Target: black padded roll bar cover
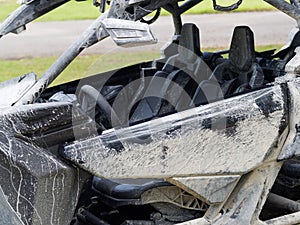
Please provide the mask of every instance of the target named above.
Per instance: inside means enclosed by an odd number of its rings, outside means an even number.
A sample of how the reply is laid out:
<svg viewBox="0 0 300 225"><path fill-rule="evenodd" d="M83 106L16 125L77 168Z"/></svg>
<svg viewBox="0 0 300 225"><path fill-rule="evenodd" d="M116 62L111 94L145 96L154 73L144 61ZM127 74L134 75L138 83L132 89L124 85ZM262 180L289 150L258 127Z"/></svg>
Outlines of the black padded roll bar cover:
<svg viewBox="0 0 300 225"><path fill-rule="evenodd" d="M195 24L191 23L185 23L182 28L181 33L178 50L179 55L183 62L187 62L192 63L200 56L202 55L200 49L200 39L199 30Z"/></svg>
<svg viewBox="0 0 300 225"><path fill-rule="evenodd" d="M252 65L255 60L254 38L254 35L251 29L247 26L236 26L234 30L231 43L229 54L229 59L230 63L242 71L248 71Z"/></svg>

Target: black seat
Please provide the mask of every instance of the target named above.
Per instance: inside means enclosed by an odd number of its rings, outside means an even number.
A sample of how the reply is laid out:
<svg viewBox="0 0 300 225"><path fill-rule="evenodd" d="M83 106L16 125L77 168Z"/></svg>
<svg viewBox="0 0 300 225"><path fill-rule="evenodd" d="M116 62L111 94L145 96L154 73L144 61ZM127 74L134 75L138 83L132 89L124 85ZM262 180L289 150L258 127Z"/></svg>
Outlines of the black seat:
<svg viewBox="0 0 300 225"><path fill-rule="evenodd" d="M208 102L210 102L231 94L244 91L248 89L255 88L263 85L264 79L262 70L256 62L256 59L254 45L254 35L250 28L246 26L237 26L234 30L230 47L228 60L227 60L216 67L211 76L208 80L201 82L193 98L193 103L197 105Z"/></svg>
<svg viewBox="0 0 300 225"><path fill-rule="evenodd" d="M156 73L152 79L146 91L143 99L141 100L131 118L131 124L151 119L163 114L167 113L175 109L182 108L180 99L182 96L183 89L186 93L193 92L192 88L186 88L187 86L191 86L198 81L194 81L192 80L203 79L207 79L207 77L201 78L198 76L199 66L202 60L201 59L202 54L200 50L200 41L199 30L196 25L189 23L183 25L179 41L178 54L169 58L162 70Z"/></svg>

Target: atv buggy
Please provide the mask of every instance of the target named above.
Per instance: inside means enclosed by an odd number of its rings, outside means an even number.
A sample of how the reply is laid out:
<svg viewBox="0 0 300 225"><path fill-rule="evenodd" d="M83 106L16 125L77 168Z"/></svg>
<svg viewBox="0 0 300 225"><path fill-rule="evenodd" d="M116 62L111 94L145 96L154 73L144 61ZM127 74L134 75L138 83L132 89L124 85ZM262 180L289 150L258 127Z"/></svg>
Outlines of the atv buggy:
<svg viewBox="0 0 300 225"><path fill-rule="evenodd" d="M300 224L300 170L299 158L300 150L300 81L298 77L300 61L300 30L293 32L287 45L277 52L273 51L255 52L254 34L248 26L239 26L234 29L229 50L214 52L201 52L198 28L193 23L182 24L180 15L197 4L201 7L201 0L188 0L180 2L176 0L102 0L93 2L103 13L62 56L37 80L35 74L29 73L0 84L1 101L0 156L0 225L68 225L132 224L136 225L189 224ZM173 15L175 33L171 42L162 51L162 57L153 61L141 63L52 87L47 87L70 63L82 50L109 36L120 46L140 45L157 42L147 24L155 22L162 7ZM27 0L0 25L0 36L13 32L20 32L28 22L67 2L69 0ZM264 0L300 22L300 1ZM224 11L234 10L241 4L242 0L230 6L223 7L213 0L214 9ZM143 17L155 11L153 19L147 21ZM111 4L106 11L106 4Z"/></svg>

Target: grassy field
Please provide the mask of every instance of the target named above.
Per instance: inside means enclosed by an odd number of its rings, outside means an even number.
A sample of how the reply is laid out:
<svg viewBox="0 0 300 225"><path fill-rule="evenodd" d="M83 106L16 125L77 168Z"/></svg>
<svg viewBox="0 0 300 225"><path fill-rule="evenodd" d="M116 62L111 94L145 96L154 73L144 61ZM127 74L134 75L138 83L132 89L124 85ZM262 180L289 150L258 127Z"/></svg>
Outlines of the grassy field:
<svg viewBox="0 0 300 225"><path fill-rule="evenodd" d="M104 55L100 55L80 56L55 80L54 85L65 82L78 79L101 72L107 71L140 62L151 60L159 57L159 52L144 52L142 53L130 53L130 55L127 53L117 53ZM26 59L16 60L0 60L0 82L15 77L31 72L35 72L39 76L43 74L50 66L56 59L56 57L43 57L41 58ZM274 45L270 45L268 46L263 46L257 47L257 51L261 51L271 49L278 49L282 46ZM216 49L206 49L203 51L213 51Z"/></svg>
<svg viewBox="0 0 300 225"><path fill-rule="evenodd" d="M58 8L37 20L40 21L54 21L73 20L92 19L96 18L100 14L98 9L92 5L92 0L83 1L77 2L73 0ZM260 11L271 10L274 8L261 0L244 0L240 7L237 11ZM6 18L8 14L18 7L18 4L16 4L16 0L0 0L0 21L2 21ZM192 14L209 13L215 13L214 9L213 11L212 0L205 0L199 4L186 13ZM218 0L219 4L230 5L238 0ZM163 15L168 14L165 12L163 12Z"/></svg>

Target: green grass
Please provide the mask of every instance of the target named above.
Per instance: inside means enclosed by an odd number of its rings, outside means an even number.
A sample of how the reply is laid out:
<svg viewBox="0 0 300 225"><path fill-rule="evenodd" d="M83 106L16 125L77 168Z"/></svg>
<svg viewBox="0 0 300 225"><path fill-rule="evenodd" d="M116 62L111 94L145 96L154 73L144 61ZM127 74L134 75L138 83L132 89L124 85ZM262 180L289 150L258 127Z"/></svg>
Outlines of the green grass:
<svg viewBox="0 0 300 225"><path fill-rule="evenodd" d="M93 19L97 18L100 14L98 9L92 5L92 0L83 1L79 2L72 0L64 5L47 14L47 15L41 17L38 21L57 21L72 20ZM266 3L262 0L244 0L241 6L235 11L263 11L275 9ZM0 0L0 21L3 21L7 16L11 12L18 7L15 0ZM187 13L191 14L212 13L217 13L213 9L212 0L205 0L199 4L191 9ZM218 0L219 4L230 5L238 0ZM165 15L167 14L165 11L161 14Z"/></svg>
<svg viewBox="0 0 300 225"><path fill-rule="evenodd" d="M38 21L57 21L74 20L78 20L93 19L97 18L100 14L99 9L93 6L91 0L78 2L77 2L73 0L61 6L38 19ZM8 14L15 10L19 5L18 4L17 5L15 0L4 0L0 1L0 21L2 21L6 18Z"/></svg>
<svg viewBox="0 0 300 225"><path fill-rule="evenodd" d="M84 77L98 73L107 71L140 62L151 60L159 57L159 52L140 52L138 53L130 53L130 55L127 53L117 53L104 55L100 55L80 56L54 81L53 85L67 82L68 81L79 79ZM43 58L38 58L15 60L0 60L0 82L15 77L31 72L35 72L39 76L43 74L51 65L56 59L56 57L41 57ZM262 51L270 49L278 49L282 46L274 45L270 45L266 46L258 46L256 51ZM221 49L205 49L202 51L216 51Z"/></svg>
<svg viewBox="0 0 300 225"><path fill-rule="evenodd" d="M107 71L136 63L145 61L152 60L159 57L159 53L155 52L140 52L138 53L130 53L130 57L128 57L128 53L118 53L103 55L97 55L81 56L77 58L74 62L70 64L68 68L54 81L53 85L65 82L82 78L86 76L95 74L101 72ZM43 57L41 58L24 59L16 60L0 60L0 82L15 77L31 72L35 72L39 76L43 74L52 64L58 57Z"/></svg>
<svg viewBox="0 0 300 225"><path fill-rule="evenodd" d="M243 2L238 9L234 10L234 12L239 12L258 11L267 11L274 10L274 7L273 7L267 3L262 0L243 0ZM187 10L187 14L194 14L213 13L219 13L213 9L213 5L212 0L204 0L203 2L194 7L188 11ZM219 5L228 6L238 1L236 0L221 0L217 1Z"/></svg>

